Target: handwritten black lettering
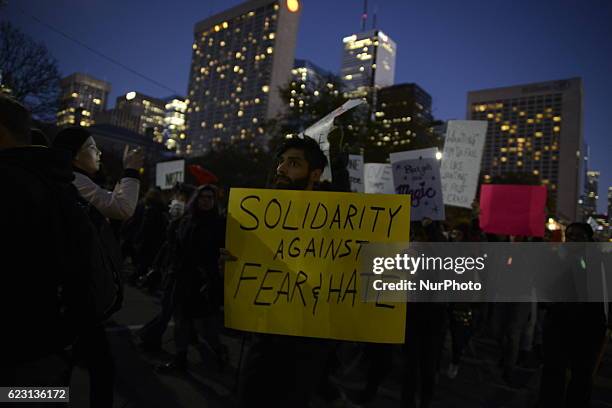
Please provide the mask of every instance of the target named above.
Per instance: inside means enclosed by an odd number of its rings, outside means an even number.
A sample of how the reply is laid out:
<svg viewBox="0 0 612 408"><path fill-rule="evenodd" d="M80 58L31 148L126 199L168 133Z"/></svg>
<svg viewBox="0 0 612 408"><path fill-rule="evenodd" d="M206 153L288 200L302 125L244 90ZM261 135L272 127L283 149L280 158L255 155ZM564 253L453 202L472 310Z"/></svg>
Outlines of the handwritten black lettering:
<svg viewBox="0 0 612 408"><path fill-rule="evenodd" d="M247 200L254 199L259 202L260 202L260 198L259 197L254 195L250 195L243 198L240 203L240 209L251 216L254 220L256 225L252 226L245 226L241 224L240 228L248 231L257 229L259 225L259 221L256 215L252 212L248 210L245 206Z"/></svg>

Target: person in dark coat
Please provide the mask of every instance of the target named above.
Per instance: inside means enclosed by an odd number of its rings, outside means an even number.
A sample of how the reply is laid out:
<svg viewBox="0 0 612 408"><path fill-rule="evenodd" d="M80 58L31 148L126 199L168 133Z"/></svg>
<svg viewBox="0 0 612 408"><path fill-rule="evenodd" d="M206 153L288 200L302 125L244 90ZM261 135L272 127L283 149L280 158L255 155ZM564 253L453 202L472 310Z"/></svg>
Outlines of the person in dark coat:
<svg viewBox="0 0 612 408"><path fill-rule="evenodd" d="M187 353L190 342L194 338L195 330L207 341L199 347L200 352L204 355L206 348L218 357L217 363L221 363L223 348L219 340L219 310L223 302L223 281L218 267L219 250L224 247L225 237L225 221L219 214L217 199L217 188L212 185L204 185L197 188L189 202L187 211L177 226L176 243L169 257L172 261L170 273L174 274L174 289L173 294L176 354L174 360L160 367L160 371L185 370L187 366Z"/></svg>
<svg viewBox="0 0 612 408"><path fill-rule="evenodd" d="M605 305L599 301L589 303L559 303L553 304L549 307L544 324L543 355L544 359L539 398L539 407L543 408L572 407L589 407L590 403L594 376L598 358L605 344L606 326ZM593 231L588 223L572 223L567 228L565 234L567 242L593 242ZM586 263L585 268L596 268L596 265L590 265ZM569 381L567 375L568 369L571 374Z"/></svg>
<svg viewBox="0 0 612 408"><path fill-rule="evenodd" d="M5 328L3 335L4 345L0 352L0 386L68 386L70 368L67 353L79 334L88 308L86 270L88 264L87 251L77 245L87 242L87 217L77 206L78 193L72 184L73 178L70 155L46 147L30 145L30 114L24 106L0 93L0 183L5 194L0 202L0 233L2 237L2 283L0 287L0 317Z"/></svg>
<svg viewBox="0 0 612 408"><path fill-rule="evenodd" d="M136 278L144 278L148 273L151 267L165 240L168 223L168 217L160 189L151 189L147 193L144 199L144 207L141 221L135 234L134 241L135 257L137 269L136 274Z"/></svg>

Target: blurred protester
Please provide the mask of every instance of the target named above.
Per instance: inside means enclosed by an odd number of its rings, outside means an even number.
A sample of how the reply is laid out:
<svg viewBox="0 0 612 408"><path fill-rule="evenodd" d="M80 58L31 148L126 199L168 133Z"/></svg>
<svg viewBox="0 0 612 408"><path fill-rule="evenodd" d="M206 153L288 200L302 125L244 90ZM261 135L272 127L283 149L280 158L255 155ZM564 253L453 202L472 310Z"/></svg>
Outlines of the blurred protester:
<svg viewBox="0 0 612 408"><path fill-rule="evenodd" d="M450 303L448 308L449 312L449 325L451 337L451 361L446 373L450 379L454 379L458 374L460 364L464 351L467 346L472 335L473 325L472 305L469 303ZM467 242L472 238L470 232L470 226L466 224L461 224L451 231L449 238L450 242Z"/></svg>
<svg viewBox="0 0 612 408"><path fill-rule="evenodd" d="M407 305L406 314L406 331L404 347L403 375L401 395L402 406L423 408L430 407L433 400L438 369L444 341L447 324L447 306L443 303L423 303L415 302ZM428 219L424 219L421 223L413 221L410 229L411 235L411 242L442 242L446 241L439 224Z"/></svg>
<svg viewBox="0 0 612 408"><path fill-rule="evenodd" d="M539 401L539 407L543 408L576 407L588 407L590 404L593 381L599 355L604 345L606 332L606 320L604 307L603 303L594 302L590 303L559 303L551 305L548 309L544 326L544 342L543 347L544 363L541 381ZM586 223L572 223L566 228L566 242L593 242L593 231L590 225ZM575 267L583 273L589 273L580 266ZM591 268L595 266L585 265L584 268ZM568 369L570 374L569 382L567 377Z"/></svg>
<svg viewBox="0 0 612 408"><path fill-rule="evenodd" d="M91 237L87 216L82 212L77 203L78 195L72 183L73 177L69 155L43 146L32 146L30 138L30 114L21 104L0 93L0 183L7 197L0 201L0 231L3 237L2 242L3 280L0 286L0 307L3 326L3 344L0 354L0 386L68 386L70 368L68 356L71 347L87 322L90 303L87 288L87 270L90 260L85 249Z"/></svg>
<svg viewBox="0 0 612 408"><path fill-rule="evenodd" d="M174 300L175 276L171 268L174 261L171 257L175 250L177 239L177 229L179 225L185 209L185 204L193 193L195 187L185 184L180 184L175 187L174 195L171 201L169 210L171 219L168 227L165 241L156 258L152 267L161 273L162 283L162 289L161 310L153 319L143 326L137 334L141 341L140 346L144 351L151 352L157 352L162 350L161 344L163 335L172 317L174 310Z"/></svg>
<svg viewBox="0 0 612 408"><path fill-rule="evenodd" d="M159 270L151 269L154 260L158 254L164 242L168 223L168 215L166 211L166 206L163 200L161 190L154 188L148 191L144 199L144 206L141 220L134 237L135 263L137 268L135 273L134 280L139 279L140 286L147 286L152 287L156 286L160 278Z"/></svg>
<svg viewBox="0 0 612 408"><path fill-rule="evenodd" d="M160 372L175 371L184 371L187 367L187 354L189 345L197 330L206 341L206 345L199 345L199 351L205 357L207 348L215 354L220 369L224 362L224 349L219 340L220 329L219 314L220 307L223 303L223 283L218 268L220 248L224 247L225 237L225 221L219 214L217 202L217 188L212 185L204 185L197 188L188 204L186 213L180 220L176 232L176 242L169 257L172 261L170 268L174 278L173 303L175 326L175 337L176 353L173 361L159 367Z"/></svg>

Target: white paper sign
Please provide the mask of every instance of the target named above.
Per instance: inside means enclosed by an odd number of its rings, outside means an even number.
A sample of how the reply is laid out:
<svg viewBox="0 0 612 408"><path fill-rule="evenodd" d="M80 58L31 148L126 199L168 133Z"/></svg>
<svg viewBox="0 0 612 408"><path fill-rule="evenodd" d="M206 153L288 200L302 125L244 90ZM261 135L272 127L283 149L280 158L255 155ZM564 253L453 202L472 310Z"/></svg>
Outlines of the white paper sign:
<svg viewBox="0 0 612 408"><path fill-rule="evenodd" d="M357 192L364 193L364 160L362 155L349 155L348 165L347 168L348 170L351 189L352 192Z"/></svg>
<svg viewBox="0 0 612 408"><path fill-rule="evenodd" d="M173 188L177 182L181 183L184 182L184 178L185 160L177 160L175 161L163 162L157 163L156 168L156 186L164 190Z"/></svg>
<svg viewBox="0 0 612 408"><path fill-rule="evenodd" d="M486 135L487 121L474 121L454 120L448 122L447 130L440 173L442 184L442 190L445 204L466 208L470 208L475 197L478 183L481 161Z"/></svg>
<svg viewBox="0 0 612 408"><path fill-rule="evenodd" d="M329 164L325 169L320 178L321 181L331 181L332 178L328 136L332 128L334 119L346 112L366 102L360 99L352 99L347 101L342 105L331 112L305 130L303 134L316 140L326 156ZM301 133L299 136L304 137Z"/></svg>
<svg viewBox="0 0 612 408"><path fill-rule="evenodd" d="M386 194L393 194L394 190L392 170L390 164L380 163L365 163L364 168L364 187L365 193Z"/></svg>
<svg viewBox="0 0 612 408"><path fill-rule="evenodd" d="M442 195L439 167L437 159L429 157L419 157L419 158L404 160L393 163L392 168L395 191L398 194L409 194L411 197L411 220L416 221L425 218L429 218L433 220L444 220L444 207Z"/></svg>
<svg viewBox="0 0 612 408"><path fill-rule="evenodd" d="M436 148L427 148L425 149L413 150L391 153L389 154L391 164L404 160L418 159L419 157L426 158L436 158L436 154L439 150Z"/></svg>

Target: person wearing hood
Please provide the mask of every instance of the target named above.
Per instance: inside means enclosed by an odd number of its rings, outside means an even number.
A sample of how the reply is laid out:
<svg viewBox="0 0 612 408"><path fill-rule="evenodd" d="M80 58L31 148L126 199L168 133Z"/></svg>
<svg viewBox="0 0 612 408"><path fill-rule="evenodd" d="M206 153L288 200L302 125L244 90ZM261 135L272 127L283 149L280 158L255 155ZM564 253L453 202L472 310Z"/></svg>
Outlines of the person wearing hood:
<svg viewBox="0 0 612 408"><path fill-rule="evenodd" d="M105 217L109 219L123 221L129 219L133 214L138 203L140 183L139 178L139 170L143 164L143 154L140 150L132 149L126 146L123 159L124 170L122 178L112 191L106 190L95 183L92 179L100 168L101 152L91 134L87 129L80 127L70 127L62 130L56 135L52 146L57 149L65 150L71 153L74 172L74 184L82 197L93 206Z"/></svg>
<svg viewBox="0 0 612 408"><path fill-rule="evenodd" d="M1 318L6 330L3 336L5 344L0 352L0 385L5 386L67 386L69 367L66 353L77 337L81 321L77 320L79 313L84 313L87 307L85 274L80 273L88 263L87 252L77 248L74 237L78 236L81 244L87 240L87 218L77 205L78 195L72 183L73 177L69 155L43 146L31 145L30 114L26 108L11 98L0 93L0 183L6 196L0 203L0 229L2 236L3 281L0 286Z"/></svg>
<svg viewBox="0 0 612 408"><path fill-rule="evenodd" d="M176 354L173 361L159 367L161 372L186 369L188 347L197 329L205 339L208 346L217 359L217 364L222 368L224 351L219 339L219 327L218 320L220 307L223 303L223 284L218 265L220 248L224 247L225 237L225 219L220 216L217 201L217 188L212 185L204 185L197 188L189 201L185 215L181 218L176 231L176 242L169 257L172 261L170 272L174 277L174 308ZM204 347L199 350L204 353Z"/></svg>

